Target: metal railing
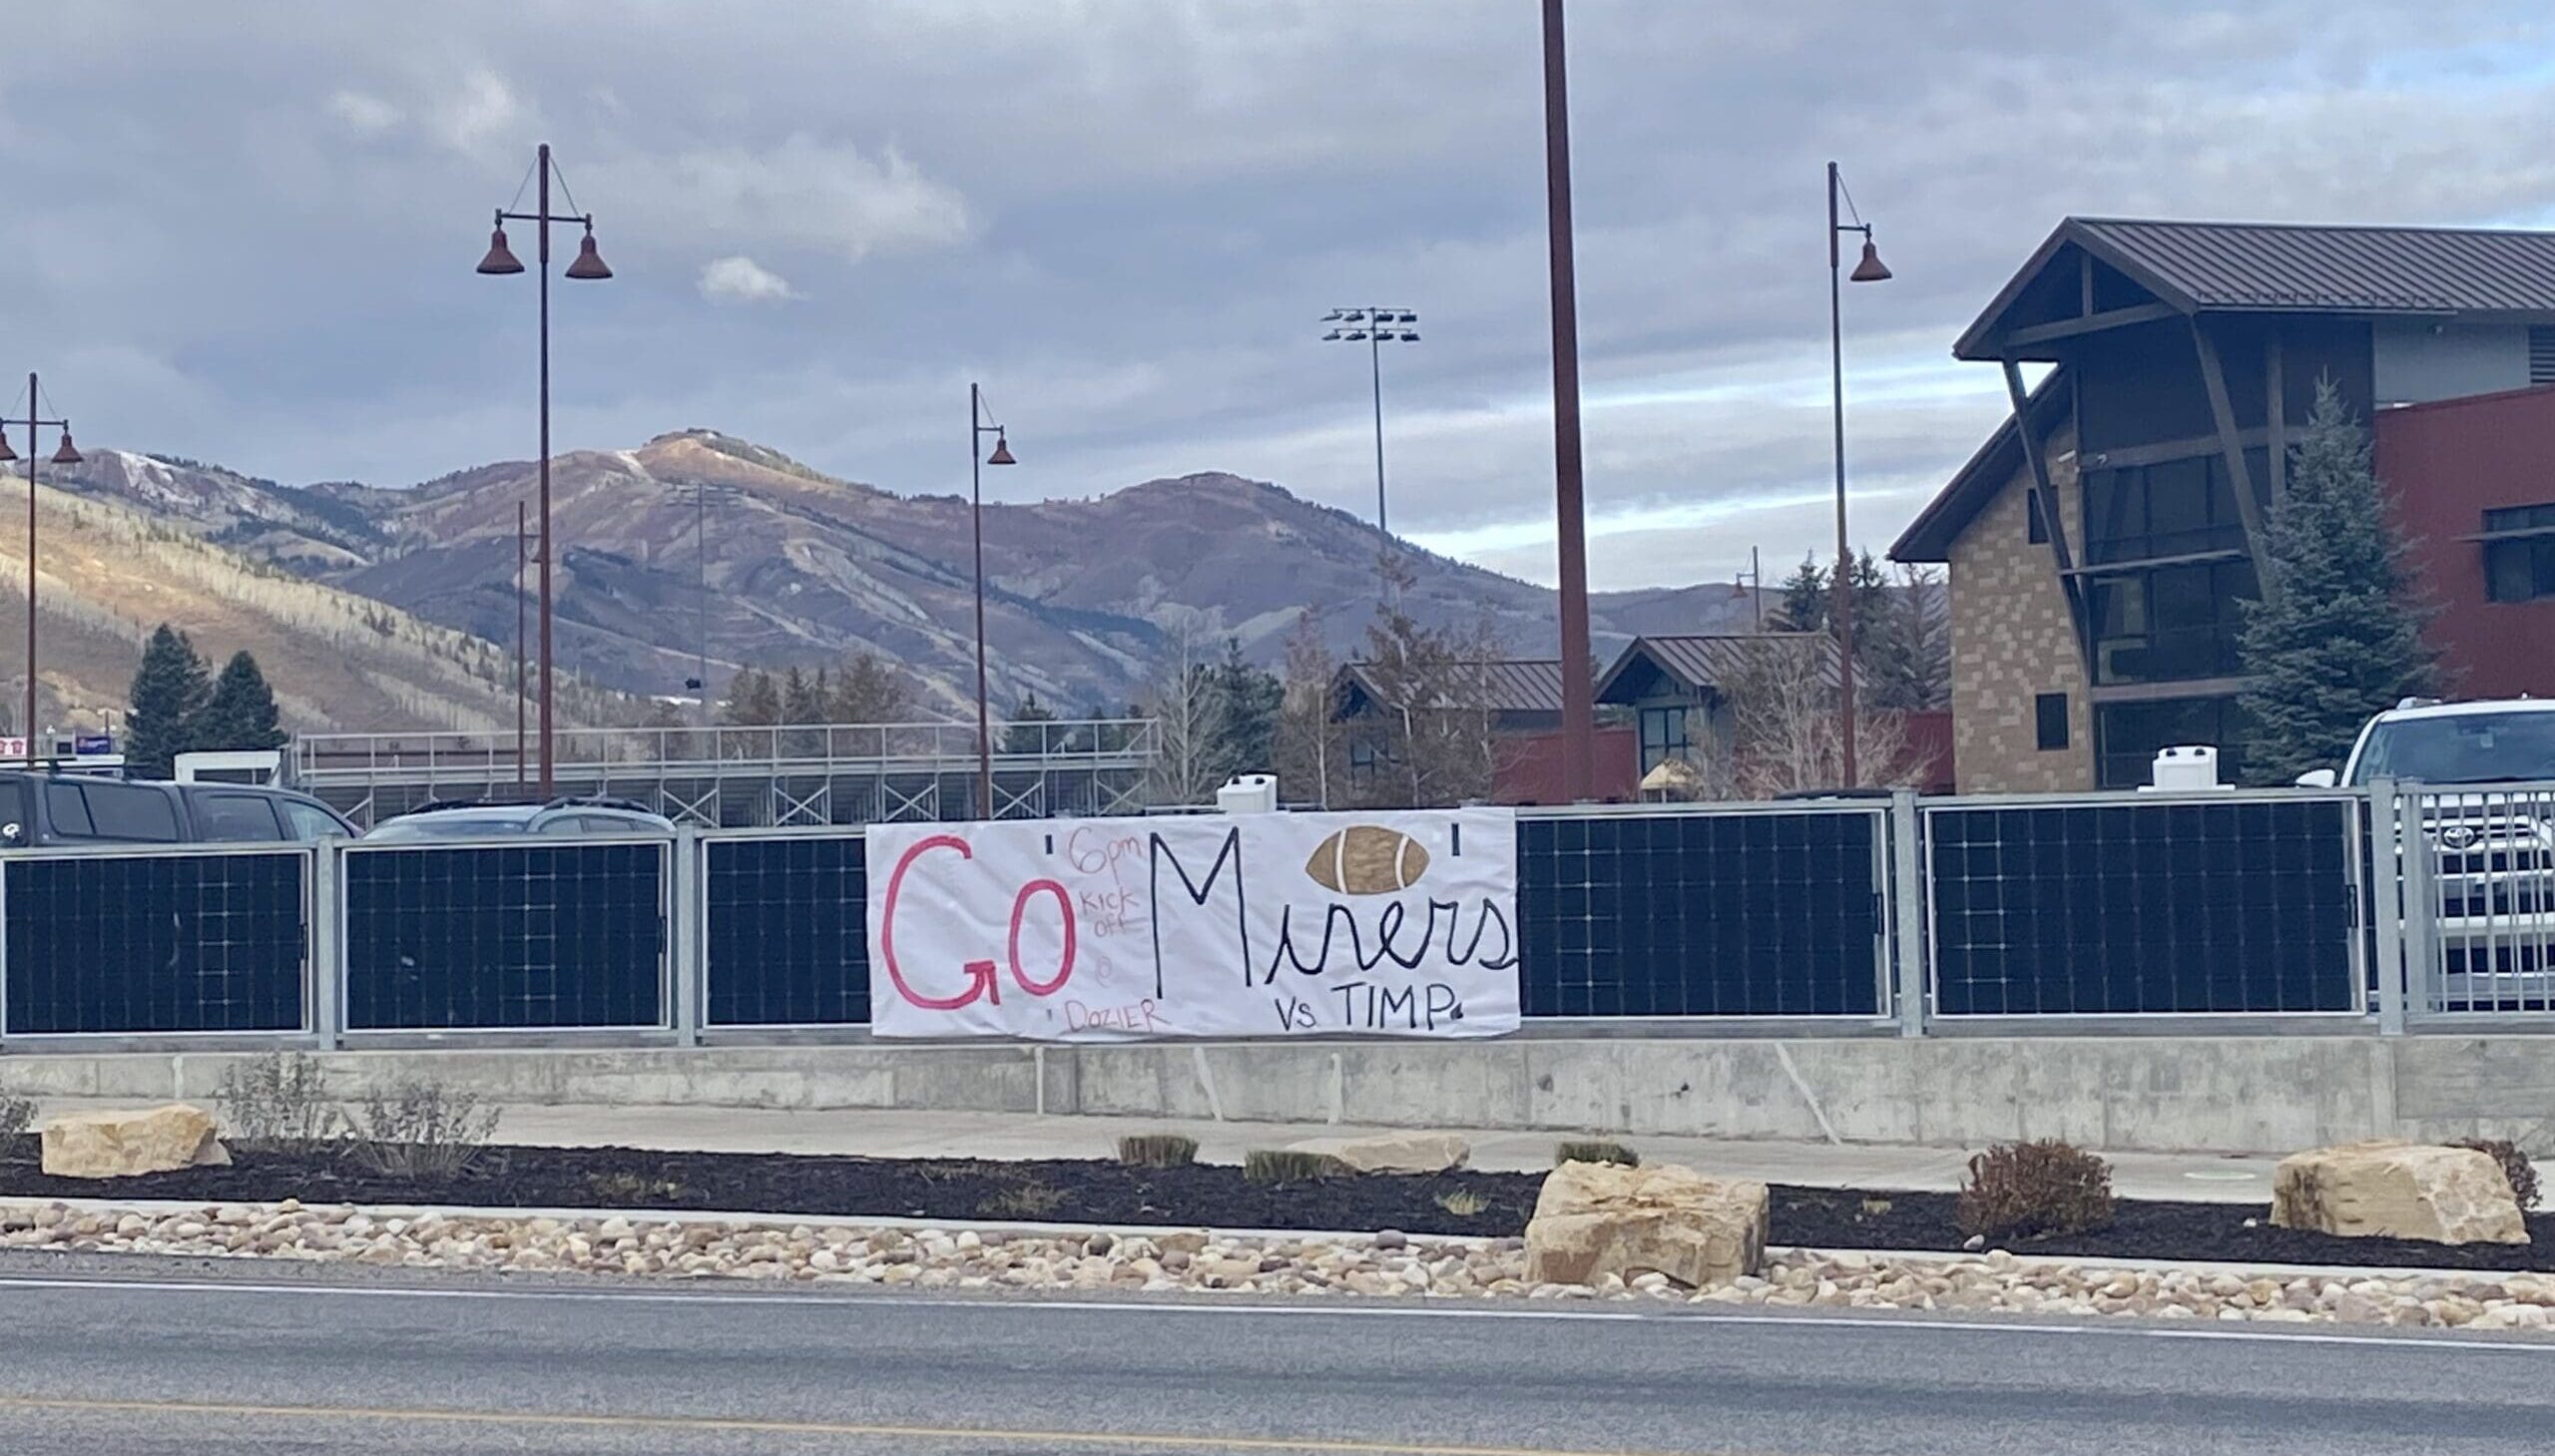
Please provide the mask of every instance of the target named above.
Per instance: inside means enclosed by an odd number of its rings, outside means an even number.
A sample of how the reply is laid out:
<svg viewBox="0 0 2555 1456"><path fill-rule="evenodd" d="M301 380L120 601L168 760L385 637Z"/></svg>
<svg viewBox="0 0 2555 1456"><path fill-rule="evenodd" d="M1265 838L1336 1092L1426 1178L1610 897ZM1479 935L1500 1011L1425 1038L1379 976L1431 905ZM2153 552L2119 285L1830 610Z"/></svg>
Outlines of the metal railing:
<svg viewBox="0 0 2555 1456"><path fill-rule="evenodd" d="M2414 1019L2555 1014L2555 783L2484 784L2435 787L2409 781L2375 786L2376 812L2394 822L2388 853L2378 855L2374 872L2405 927L2401 949L2407 1011Z"/></svg>
<svg viewBox="0 0 2555 1456"><path fill-rule="evenodd" d="M2555 1018L2555 784L2440 790L2381 782L2366 789L1920 799L1911 795L1746 804L1523 809L1518 834L1520 994L1530 1026L1908 1035L2256 1025L2389 1033L2470 1027L2478 1016ZM864 1032L869 993L865 837L857 827L815 826L678 832L673 837L0 852L0 1048L216 1036L303 1044L406 1036L664 1043Z"/></svg>
<svg viewBox="0 0 2555 1456"><path fill-rule="evenodd" d="M996 728L992 755L994 803L977 803L978 739L974 725L945 722L566 729L557 734L552 775L559 790L638 799L671 818L701 827L862 823L914 819L1094 815L1139 812L1158 745L1158 725L1145 719L1019 722ZM291 780L366 825L435 797L522 798L535 768L519 757L512 732L308 733L295 739L289 757Z"/></svg>

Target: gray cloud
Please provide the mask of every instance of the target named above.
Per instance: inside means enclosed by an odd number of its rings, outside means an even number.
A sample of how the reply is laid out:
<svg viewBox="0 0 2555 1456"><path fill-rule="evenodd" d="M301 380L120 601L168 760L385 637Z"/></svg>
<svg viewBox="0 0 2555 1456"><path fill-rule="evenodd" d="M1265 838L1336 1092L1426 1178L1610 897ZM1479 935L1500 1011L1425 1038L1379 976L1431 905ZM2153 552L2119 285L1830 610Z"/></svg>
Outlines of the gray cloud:
<svg viewBox="0 0 2555 1456"><path fill-rule="evenodd" d="M47 58L0 89L0 156L44 207L0 213L0 243L24 276L9 331L87 440L217 459L281 479L411 480L531 448L531 287L470 273L488 222L548 139L619 277L558 289L556 385L562 443L611 447L694 423L753 436L834 472L906 490L946 490L964 477L955 417L970 378L999 402L1024 465L997 484L1014 495L1088 495L1153 475L1228 468L1363 513L1373 496L1364 359L1318 339L1323 308L1361 298L1420 308L1426 337L1383 361L1394 524L1499 568L1547 578L1551 457L1536 30L1531 5L1494 1L910 0L849 6L650 0L597 25L589 2L196 7L98 0L18 16L13 48ZM1881 545L1999 417L2001 385L1946 358L1949 339L2066 212L2434 223L2555 221L2555 26L2531 0L2430 3L2412 29L2398 0L2114 0L1710 6L1675 0L1576 0L1570 18L1593 574L1602 586L1730 577L1755 545L1783 564L1827 534L1821 163L1836 156L1898 278L1846 296L1855 534ZM733 307L758 275L801 295L784 308Z"/></svg>

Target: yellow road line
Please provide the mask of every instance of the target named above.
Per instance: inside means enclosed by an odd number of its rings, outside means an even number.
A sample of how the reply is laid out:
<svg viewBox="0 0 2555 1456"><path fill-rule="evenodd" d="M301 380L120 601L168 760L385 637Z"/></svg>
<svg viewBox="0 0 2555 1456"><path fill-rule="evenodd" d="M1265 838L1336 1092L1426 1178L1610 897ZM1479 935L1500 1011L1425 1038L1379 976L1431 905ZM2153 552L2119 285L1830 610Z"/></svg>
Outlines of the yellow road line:
<svg viewBox="0 0 2555 1456"><path fill-rule="evenodd" d="M430 1423L453 1425L680 1431L710 1434L757 1434L920 1440L929 1439L1076 1447L1169 1447L1224 1452L1308 1453L1312 1456L1634 1456L1638 1453L1579 1451L1545 1448L1394 1443L1312 1438L1299 1439L1141 1432L1072 1431L618 1414L486 1411L385 1407L336 1407L242 1403L19 1397L0 1397L0 1411ZM1746 1456L1727 1450L1697 1456Z"/></svg>

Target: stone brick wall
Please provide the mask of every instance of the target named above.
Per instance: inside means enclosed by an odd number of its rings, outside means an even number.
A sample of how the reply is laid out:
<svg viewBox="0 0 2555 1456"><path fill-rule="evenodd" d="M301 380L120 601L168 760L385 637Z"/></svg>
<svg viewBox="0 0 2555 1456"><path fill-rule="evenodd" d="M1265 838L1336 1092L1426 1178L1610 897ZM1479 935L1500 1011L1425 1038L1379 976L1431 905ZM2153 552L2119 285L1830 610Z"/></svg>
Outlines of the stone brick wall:
<svg viewBox="0 0 2555 1456"><path fill-rule="evenodd" d="M2026 499L2032 479L2027 461L1950 547L1949 573L1953 728L1958 785L1961 792L2081 791L2093 787L2092 720L2086 678L2049 544L2029 541ZM2069 542L2082 561L2081 497L2076 485L2072 430L2061 429L2049 444L2053 490ZM2068 695L2069 744L2064 750L2040 751L2036 743L2036 697L2049 692Z"/></svg>

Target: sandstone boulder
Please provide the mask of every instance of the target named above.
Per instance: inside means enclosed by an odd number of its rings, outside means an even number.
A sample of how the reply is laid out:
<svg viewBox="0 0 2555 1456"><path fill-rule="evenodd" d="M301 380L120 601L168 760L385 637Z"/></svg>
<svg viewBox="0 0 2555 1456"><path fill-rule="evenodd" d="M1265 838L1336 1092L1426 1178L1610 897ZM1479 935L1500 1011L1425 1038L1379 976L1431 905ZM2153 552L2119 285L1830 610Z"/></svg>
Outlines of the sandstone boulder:
<svg viewBox="0 0 2555 1456"><path fill-rule="evenodd" d="M1627 1281L1654 1270L1687 1287L1706 1287L1758 1272L1769 1229L1769 1192L1763 1182L1714 1180L1675 1165L1620 1166L1611 1164L1565 1163L1547 1177L1526 1233L1527 1277L1535 1282L1593 1284L1610 1272Z"/></svg>
<svg viewBox="0 0 2555 1456"><path fill-rule="evenodd" d="M2474 1150L2416 1145L2377 1139L2297 1154L2280 1162L2275 1174L2271 1219L2276 1226L2309 1229L2344 1236L2387 1236L2453 1244L2476 1242L2527 1243L2530 1236L2507 1179L2490 1156Z"/></svg>
<svg viewBox="0 0 2555 1456"><path fill-rule="evenodd" d="M1291 1144L1288 1151L1328 1155L1356 1173L1434 1173L1460 1168L1467 1162L1471 1151L1467 1140L1450 1134L1418 1133L1390 1133L1363 1137L1311 1139Z"/></svg>
<svg viewBox="0 0 2555 1456"><path fill-rule="evenodd" d="M51 1118L41 1129L41 1167L48 1176L87 1179L106 1179L229 1164L229 1154L218 1139L214 1117L201 1109L181 1103L143 1110L70 1113Z"/></svg>

